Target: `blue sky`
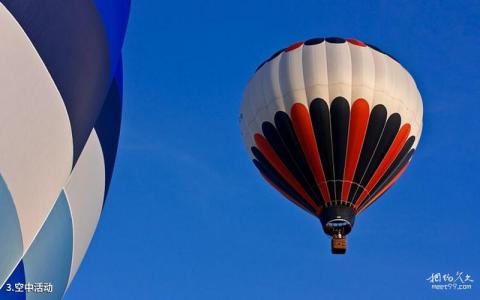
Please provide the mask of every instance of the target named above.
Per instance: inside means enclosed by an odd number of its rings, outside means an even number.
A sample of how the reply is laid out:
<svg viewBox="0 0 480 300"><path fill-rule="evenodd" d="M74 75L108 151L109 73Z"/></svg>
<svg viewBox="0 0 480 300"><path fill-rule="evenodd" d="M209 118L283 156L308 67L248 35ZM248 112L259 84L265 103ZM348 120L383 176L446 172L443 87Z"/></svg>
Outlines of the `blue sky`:
<svg viewBox="0 0 480 300"><path fill-rule="evenodd" d="M478 216L480 205L478 171L480 167L478 101L480 97L480 11L475 1L356 1L210 1L150 1L134 0L124 49L125 91L123 122L118 158L110 192L101 221L83 265L66 296L66 300L85 299L350 299L480 299L480 223ZM387 194L357 219L346 256L330 256L329 238L324 235L318 220L297 209L263 181L250 161L241 141L238 116L243 89L258 64L277 50L297 41L319 36L353 37L375 45L397 58L416 79L425 107L423 136L409 169ZM425 279L435 272L454 274L458 271L470 274L475 280L472 291L433 291Z"/></svg>

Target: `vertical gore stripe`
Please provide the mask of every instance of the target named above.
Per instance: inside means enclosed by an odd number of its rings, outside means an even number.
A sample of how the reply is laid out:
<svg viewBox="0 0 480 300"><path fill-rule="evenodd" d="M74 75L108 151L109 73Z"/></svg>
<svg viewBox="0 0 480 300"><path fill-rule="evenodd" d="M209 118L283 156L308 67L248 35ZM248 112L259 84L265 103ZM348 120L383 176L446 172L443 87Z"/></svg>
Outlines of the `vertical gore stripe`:
<svg viewBox="0 0 480 300"><path fill-rule="evenodd" d="M408 161L402 168L398 170L398 172L390 182L380 190L380 192L373 197L369 202L363 205L357 213L358 214L360 213L367 208L380 197L393 185L404 172L408 166Z"/></svg>
<svg viewBox="0 0 480 300"><path fill-rule="evenodd" d="M306 192L301 185L295 178L288 169L283 163L274 150L268 142L263 136L259 134L255 134L254 138L257 146L260 151L268 161L273 168L280 174L287 183L313 207L318 206L310 196ZM256 149L252 149L252 153L254 153Z"/></svg>
<svg viewBox="0 0 480 300"><path fill-rule="evenodd" d="M344 180L342 192L342 201L346 202L347 200L353 178L359 159L367 128L369 116L369 106L367 101L363 99L359 99L352 105L349 129L347 153L347 158L345 168Z"/></svg>
<svg viewBox="0 0 480 300"><path fill-rule="evenodd" d="M400 152L397 157L384 174L380 180L373 189L370 193L372 195L376 195L379 190L388 182L388 180L392 178L392 174L404 165L410 158L413 153L413 149L411 149L415 140L415 136L411 136L407 141Z"/></svg>
<svg viewBox="0 0 480 300"><path fill-rule="evenodd" d="M415 136L410 136L411 125L407 123L401 127L401 115L395 112L388 117L385 105L377 104L370 112L368 102L361 98L354 101L351 107L344 97L336 97L330 106L322 99L318 98L311 102L310 109L301 103L295 103L291 108L290 114L279 110L275 115L274 124L263 121L262 128L263 135L257 132L254 137L256 146L251 148L255 164L267 181L293 202L318 217L324 206L341 203L354 207L358 212L363 210L387 190L400 175L410 160L414 150Z"/></svg>
<svg viewBox="0 0 480 300"><path fill-rule="evenodd" d="M366 186L370 181L373 175L382 161L397 135L401 122L400 114L394 113L388 119L376 148L369 162L367 169L362 178L359 184L366 189ZM354 203L356 203L361 193L358 192L355 197Z"/></svg>
<svg viewBox="0 0 480 300"><path fill-rule="evenodd" d="M311 181L305 174L304 170L296 163L295 158L291 155L290 151L280 135L274 125L268 122L264 122L262 126L262 130L265 137L276 153L285 165L293 175L296 179L301 184L303 188L309 195L313 199L317 199L317 197L320 193L316 187L312 176Z"/></svg>
<svg viewBox="0 0 480 300"><path fill-rule="evenodd" d="M401 171L403 167L409 163L414 152L414 149L411 149L407 154L386 178L374 188L373 192L370 193L370 197L366 200L360 205L360 209L370 204L366 204L371 202L375 201L384 190L385 186L390 186L391 184L392 178L395 178L400 171Z"/></svg>
<svg viewBox="0 0 480 300"><path fill-rule="evenodd" d="M333 157L333 151L330 120L330 112L327 103L322 99L319 98L312 101L310 105L310 115L316 138L318 151L320 155L324 172L326 178L330 196L335 196L334 186ZM332 201L332 198L327 199Z"/></svg>
<svg viewBox="0 0 480 300"><path fill-rule="evenodd" d="M294 161L299 167L302 173L311 187L315 193L315 199L322 199L322 196L320 192L316 183L315 178L306 160L297 137L294 130L293 125L288 114L284 112L277 112L275 115L275 124L278 131L288 150L289 154L293 157Z"/></svg>
<svg viewBox="0 0 480 300"><path fill-rule="evenodd" d="M313 172L317 184L320 188L324 203L329 199L330 199L324 173L318 152L317 143L307 108L303 104L297 103L292 106L291 113L293 126L302 149L310 168Z"/></svg>
<svg viewBox="0 0 480 300"><path fill-rule="evenodd" d="M356 204L356 208L360 205L367 196L367 191L370 192L379 181L383 175L385 173L401 151L406 142L408 137L410 133L411 126L407 123L402 126L385 155L382 156L381 163L375 169L375 171L370 180L366 186L366 190L361 194Z"/></svg>
<svg viewBox="0 0 480 300"><path fill-rule="evenodd" d="M383 129L387 118L387 112L385 106L381 105L377 105L371 110L368 126L358 164L356 169L354 178L353 182L360 183L362 177L366 170L368 165L382 134ZM354 197L357 192L358 188L357 186L353 186L350 191L348 201L350 202L354 202Z"/></svg>
<svg viewBox="0 0 480 300"><path fill-rule="evenodd" d="M333 101L330 107L332 128L332 135L334 159L335 192L335 200L341 200L342 185L345 165L347 144L348 136L350 113L349 105L346 99L342 97L336 97Z"/></svg>

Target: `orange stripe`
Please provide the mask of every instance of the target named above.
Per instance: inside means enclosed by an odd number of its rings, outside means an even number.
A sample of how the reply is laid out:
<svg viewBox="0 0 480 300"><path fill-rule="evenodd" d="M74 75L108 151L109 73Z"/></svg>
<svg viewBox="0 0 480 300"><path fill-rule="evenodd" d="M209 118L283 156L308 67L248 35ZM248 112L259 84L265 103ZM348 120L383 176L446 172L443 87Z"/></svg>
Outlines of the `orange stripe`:
<svg viewBox="0 0 480 300"><path fill-rule="evenodd" d="M288 184L294 188L296 192L300 195L314 208L318 211L319 207L302 186L295 178L282 161L278 156L267 140L262 135L257 133L254 137L256 145L272 166L283 178Z"/></svg>
<svg viewBox="0 0 480 300"><path fill-rule="evenodd" d="M369 118L369 106L366 100L360 98L353 103L350 120L348 142L346 165L345 163L344 180L342 190L342 201L346 203L351 186L351 182L354 176L359 159L365 136Z"/></svg>
<svg viewBox="0 0 480 300"><path fill-rule="evenodd" d="M357 214L361 213L363 211L367 208L381 196L392 186L403 173L406 169L409 164L408 162L391 181L385 186L368 202Z"/></svg>
<svg viewBox="0 0 480 300"><path fill-rule="evenodd" d="M262 173L261 172L262 177L273 187L279 192L286 198L290 201L304 210L309 213L314 214L306 208L299 202L284 191L267 177L267 176ZM320 212L316 212L315 215L319 216L320 214Z"/></svg>
<svg viewBox="0 0 480 300"><path fill-rule="evenodd" d="M291 109L291 116L294 129L310 168L313 172L315 178L325 202L331 201L328 189L317 146L317 142L314 134L314 130L310 118L309 113L306 107L299 103L295 103Z"/></svg>
<svg viewBox="0 0 480 300"><path fill-rule="evenodd" d="M407 140L411 129L411 125L407 123L402 126L385 156L372 177L369 182L366 186L365 189L358 199L355 205L355 209L359 207L368 194L368 192L372 190L384 174L388 169L400 152Z"/></svg>

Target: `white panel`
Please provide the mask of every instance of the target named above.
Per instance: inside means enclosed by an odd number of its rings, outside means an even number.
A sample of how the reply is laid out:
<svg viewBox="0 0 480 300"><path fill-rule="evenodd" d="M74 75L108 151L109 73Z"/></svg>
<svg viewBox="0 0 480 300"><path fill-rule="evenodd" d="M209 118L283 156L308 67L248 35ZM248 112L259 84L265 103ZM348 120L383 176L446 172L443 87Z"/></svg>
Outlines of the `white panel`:
<svg viewBox="0 0 480 300"><path fill-rule="evenodd" d="M417 137L415 147L418 142L421 133L423 109L420 95L412 77L401 65L390 57L369 47L364 47L348 43L334 43L324 42L313 45L304 45L291 51L282 53L259 69L250 81L246 90L242 110L244 120L242 126L248 150L253 143L252 138L254 133L261 132L261 124L265 121L273 122L274 114L279 110L289 112L293 103L298 102L307 104L316 98L321 98L330 103L335 97L344 96L350 103L359 98L364 98L369 104L371 110L375 105L382 104L387 108L388 114L399 113L402 118L402 123L410 123L412 127L411 133Z"/></svg>
<svg viewBox="0 0 480 300"><path fill-rule="evenodd" d="M73 148L71 130L66 109L60 94L37 52L20 26L4 6L0 3L0 151L0 170L9 188L17 210L23 238L24 249L28 249L33 239L46 219L63 187L70 172L72 164Z"/></svg>
<svg viewBox="0 0 480 300"><path fill-rule="evenodd" d="M352 66L352 84L351 103L360 98L365 99L371 108L375 85L375 67L373 58L369 47L363 47L352 44L349 44Z"/></svg>
<svg viewBox="0 0 480 300"><path fill-rule="evenodd" d="M250 109L249 85L247 85L247 87L244 92L243 99L241 106L240 117L240 126L242 133L247 153L251 154L250 149L253 144L252 139L253 134L250 132L250 128L249 127L252 120L253 115Z"/></svg>
<svg viewBox="0 0 480 300"><path fill-rule="evenodd" d="M254 144L253 138L255 134L261 132L261 123L258 115L262 113L265 114L266 106L262 91L259 87L261 83L260 76L261 75L260 70L255 73L254 77L250 81L245 91L245 95L246 103L245 107L246 125L245 125L249 132L250 137L247 152L251 152L250 149Z"/></svg>
<svg viewBox="0 0 480 300"><path fill-rule="evenodd" d="M253 145L252 135L248 127L247 118L243 116L245 115L242 109L240 117L240 126L242 138L244 142L244 144L248 154L251 155L250 149Z"/></svg>
<svg viewBox="0 0 480 300"><path fill-rule="evenodd" d="M243 128L244 133L248 132L244 139L247 151L252 157L250 149L255 143L253 138L256 133L262 133L262 123L266 121L273 122L274 118L274 114L278 109L276 106L277 103L283 103L283 98L281 102L274 98L281 96L278 79L278 61L272 63L272 61L267 63L254 74L251 80L250 80L244 93L244 99L242 107L242 116ZM275 69L275 72L272 72L272 65ZM273 74L274 78L270 78Z"/></svg>
<svg viewBox="0 0 480 300"><path fill-rule="evenodd" d="M347 42L338 44L326 42L326 47L327 69L328 74L329 90L330 99L325 99L330 103L337 97L341 96L346 98L348 101L351 96L352 70L351 56Z"/></svg>
<svg viewBox="0 0 480 300"><path fill-rule="evenodd" d="M280 66L280 61L282 54L281 54L275 58L271 61L266 64L262 69L265 71L262 82L265 97L269 104L269 108L272 111L286 111L285 105L283 100L283 96L280 84L279 70Z"/></svg>
<svg viewBox="0 0 480 300"><path fill-rule="evenodd" d="M250 108L253 112L255 125L253 123L251 129L255 133L261 133L261 126L262 122L268 120L272 115L271 111L267 109L269 103L269 99L265 97L265 92L263 88L263 81L265 80L266 72L267 68L263 68L258 70L254 76L254 80L251 81L250 90L251 94L250 95L251 103Z"/></svg>
<svg viewBox="0 0 480 300"><path fill-rule="evenodd" d="M83 150L64 190L71 210L73 227L73 254L71 270L69 280L69 284L76 273L89 245L94 233L101 214L104 197L105 187L105 171L103 154L100 142L95 131L92 132Z"/></svg>
<svg viewBox="0 0 480 300"><path fill-rule="evenodd" d="M274 124L274 113L279 111L283 111L287 112L287 106L284 100L284 96L282 91L280 73L280 62L282 58L283 52L274 59L268 63L268 66L264 68L265 73L262 77L262 86L264 91L264 95L267 102L266 114L262 116L264 118L263 121L267 121Z"/></svg>
<svg viewBox="0 0 480 300"><path fill-rule="evenodd" d="M306 88L306 92L309 103L318 98L325 99L328 103L329 97L327 62L325 45L325 41L324 43L313 45L304 45L303 50L303 65L304 79Z"/></svg>
<svg viewBox="0 0 480 300"><path fill-rule="evenodd" d="M384 83L383 91L385 95L384 102L383 104L387 107L387 110L389 115L395 112L400 114L402 118L402 124L405 117L405 108L402 104L403 100L402 101L403 96L402 95L404 92L402 90L405 86L401 76L402 73L398 71L398 63L389 57L383 54L379 54L382 56L385 68L385 72L383 77Z"/></svg>
<svg viewBox="0 0 480 300"><path fill-rule="evenodd" d="M384 105L387 109L388 114L392 114L391 105L391 97L387 90L389 78L387 61L386 63L387 56L377 51L372 49L371 53L374 60L375 72L375 79L374 96L372 100L372 108L377 105L380 104Z"/></svg>
<svg viewBox="0 0 480 300"><path fill-rule="evenodd" d="M280 84L286 110L289 114L294 103L302 103L307 106L305 88L305 84L303 76L302 50L303 46L300 47L284 53L281 56L279 64Z"/></svg>
<svg viewBox="0 0 480 300"><path fill-rule="evenodd" d="M420 138L421 134L422 121L423 113L423 105L420 94L416 85L413 79L409 73L408 75L410 86L408 98L410 100L409 107L412 113L412 132L417 138L416 142Z"/></svg>

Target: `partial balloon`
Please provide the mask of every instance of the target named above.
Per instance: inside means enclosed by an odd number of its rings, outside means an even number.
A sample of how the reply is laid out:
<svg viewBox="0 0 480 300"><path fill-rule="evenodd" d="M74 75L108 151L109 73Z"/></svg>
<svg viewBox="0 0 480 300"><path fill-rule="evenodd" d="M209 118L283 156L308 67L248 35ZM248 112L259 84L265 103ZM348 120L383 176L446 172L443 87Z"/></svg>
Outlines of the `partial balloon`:
<svg viewBox="0 0 480 300"><path fill-rule="evenodd" d="M117 149L121 118L123 81L121 52L130 6L130 0L107 1L61 0L0 0L0 206L0 299L61 299L72 280L87 250L101 213L112 175Z"/></svg>
<svg viewBox="0 0 480 300"><path fill-rule="evenodd" d="M332 252L344 254L346 250L346 236L352 229L356 217L382 195L401 175L408 165L416 148L421 135L423 109L421 97L413 78L401 64L384 52L373 46L354 39L332 38L317 38L294 44L276 53L259 66L246 88L240 114L240 124L245 144L255 165L266 180L287 198L301 208L320 219L324 231L332 237Z"/></svg>

